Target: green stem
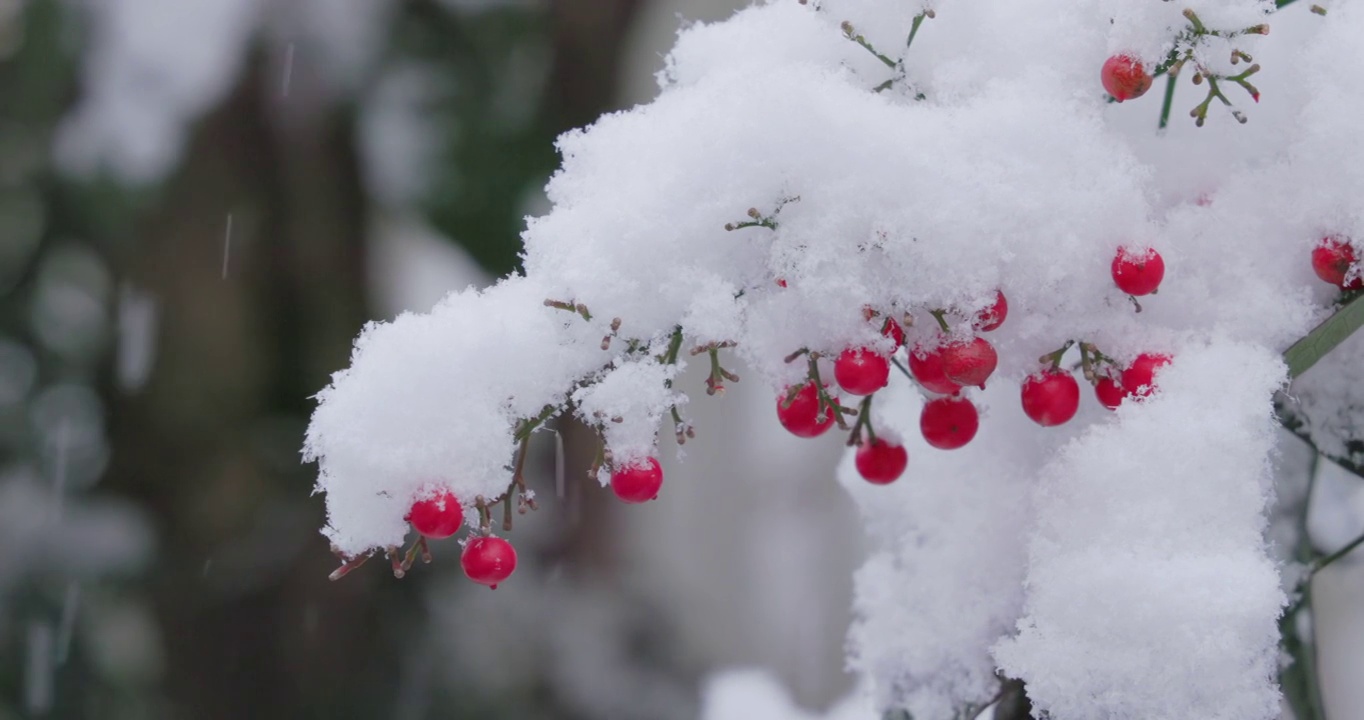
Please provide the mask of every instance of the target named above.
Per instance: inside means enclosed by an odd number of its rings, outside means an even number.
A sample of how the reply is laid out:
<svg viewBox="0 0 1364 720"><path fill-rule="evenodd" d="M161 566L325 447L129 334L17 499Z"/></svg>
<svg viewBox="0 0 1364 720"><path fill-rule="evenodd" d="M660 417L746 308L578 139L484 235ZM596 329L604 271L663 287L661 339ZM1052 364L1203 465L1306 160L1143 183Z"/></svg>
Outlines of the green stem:
<svg viewBox="0 0 1364 720"><path fill-rule="evenodd" d="M1167 126L1177 81L1177 73L1169 73L1167 80L1167 85L1165 90L1161 112L1158 125L1158 130L1164 130Z"/></svg>
<svg viewBox="0 0 1364 720"><path fill-rule="evenodd" d="M950 332L950 325L946 322L945 317L946 312L943 310L931 310L930 313L937 321L940 327L943 332Z"/></svg>
<svg viewBox="0 0 1364 720"><path fill-rule="evenodd" d="M1074 343L1074 340L1067 340L1065 344L1060 348L1039 358L1039 362L1045 364L1050 362L1050 370L1057 370L1064 355Z"/></svg>
<svg viewBox="0 0 1364 720"><path fill-rule="evenodd" d="M535 430L558 411L557 406L551 405L545 405L540 414L533 418L528 419L521 422L514 435L514 440L518 442L524 441Z"/></svg>
<svg viewBox="0 0 1364 720"><path fill-rule="evenodd" d="M910 48L924 20L927 16L928 12L924 11L914 17L909 35L906 44L906 51Z"/></svg>
<svg viewBox="0 0 1364 720"><path fill-rule="evenodd" d="M676 364L683 341L682 326L676 326L671 336L668 348L665 352L659 359L662 364Z"/></svg>
<svg viewBox="0 0 1364 720"><path fill-rule="evenodd" d="M1345 556L1364 543L1364 534L1362 534L1335 552L1320 559L1313 563L1309 576L1314 575L1321 570Z"/></svg>
<svg viewBox="0 0 1364 720"><path fill-rule="evenodd" d="M1298 612L1312 612L1311 581L1314 570L1309 570L1297 585L1297 597L1281 617L1279 623L1282 649L1295 661L1280 671L1280 684L1296 720L1325 720L1318 679L1315 631L1311 629L1305 637L1299 633ZM1294 557L1300 562L1309 562L1316 553L1308 532L1308 516L1315 492L1320 456L1313 454L1309 469L1308 484L1298 516L1298 539L1294 549Z"/></svg>
<svg viewBox="0 0 1364 720"><path fill-rule="evenodd" d="M876 50L874 46L869 43L863 35L855 33L853 26L848 22L844 22L842 28L846 37L865 49L889 68L894 69L898 66L894 60Z"/></svg>
<svg viewBox="0 0 1364 720"><path fill-rule="evenodd" d="M1284 353L1284 359L1289 369L1289 378L1295 378L1301 375L1314 365L1326 354L1342 343L1364 324L1364 294L1360 294L1347 302L1330 317L1288 348Z"/></svg>
<svg viewBox="0 0 1364 720"><path fill-rule="evenodd" d="M874 395L867 395L860 403L857 419L850 434L847 446L860 446L862 441L861 433L864 428L870 442L874 444L877 439L871 423L871 406Z"/></svg>
<svg viewBox="0 0 1364 720"><path fill-rule="evenodd" d="M835 421L841 429L847 430L848 427L843 417L844 414L856 414L856 411L849 408L843 408L830 397L820 376L816 354L810 352L808 363L808 375L816 390L820 406L821 417L828 417L827 413L832 414Z"/></svg>
<svg viewBox="0 0 1364 720"><path fill-rule="evenodd" d="M914 380L913 376L907 368L895 357L891 357L891 362L907 379Z"/></svg>

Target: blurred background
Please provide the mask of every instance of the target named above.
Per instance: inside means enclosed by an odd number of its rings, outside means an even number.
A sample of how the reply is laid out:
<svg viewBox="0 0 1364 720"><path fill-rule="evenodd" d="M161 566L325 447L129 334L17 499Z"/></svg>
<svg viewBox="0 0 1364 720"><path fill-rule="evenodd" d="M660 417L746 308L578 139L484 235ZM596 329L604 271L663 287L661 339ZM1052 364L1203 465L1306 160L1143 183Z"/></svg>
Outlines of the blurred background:
<svg viewBox="0 0 1364 720"><path fill-rule="evenodd" d="M448 291L485 283L516 268L523 217L547 210L541 188L558 163L554 138L607 112L652 99L664 56L683 23L727 17L741 0L0 0L0 718L693 718L703 711L715 672L757 666L740 684L783 717L815 717L849 692L842 647L862 534L850 502L831 480L840 442L800 443L773 424L767 388L737 384L724 400L701 397L692 407L701 431L684 466L665 448L669 482L661 502L627 509L587 479L586 435L564 424L566 484L556 493L554 436L537 436L534 476L543 503L512 535L523 559L514 579L492 592L463 578L454 541L435 544L436 561L399 581L378 561L328 583L335 561L322 535L323 502L299 453L314 394L343 366L363 322L426 309Z"/></svg>
<svg viewBox="0 0 1364 720"><path fill-rule="evenodd" d="M434 544L435 561L399 581L378 561L332 583L322 498L312 495L315 472L298 455L314 394L348 361L351 343L365 321L429 309L445 292L486 283L516 268L523 218L546 211L542 185L557 165L556 135L653 97L664 55L684 23L726 18L743 0L0 0L0 720L19 718L649 718L872 718L842 669L853 572L865 551L852 503L832 479L841 440L797 441L774 424L768 389L738 382L722 400L699 395L689 409L700 429L682 465L664 433L667 484L660 502L626 508L586 477L590 448L583 429L561 424L562 465L551 434L537 436L531 466L542 509L517 523L518 572L494 593L463 578L453 540ZM1357 562L1320 578L1322 679L1333 718L1364 717L1355 648L1364 642L1364 573ZM1345 479L1312 501L1347 506L1359 495Z"/></svg>

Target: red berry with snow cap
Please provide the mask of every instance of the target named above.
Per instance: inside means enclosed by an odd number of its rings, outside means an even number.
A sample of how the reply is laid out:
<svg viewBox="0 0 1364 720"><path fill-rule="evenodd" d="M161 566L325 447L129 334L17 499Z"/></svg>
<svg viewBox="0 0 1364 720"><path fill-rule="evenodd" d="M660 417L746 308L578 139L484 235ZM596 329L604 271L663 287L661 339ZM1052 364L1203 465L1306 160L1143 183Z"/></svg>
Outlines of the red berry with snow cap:
<svg viewBox="0 0 1364 720"><path fill-rule="evenodd" d="M1163 259L1158 252L1152 249L1130 251L1125 247L1120 247L1112 263L1111 271L1114 282L1123 292L1133 296L1141 296L1156 292L1163 278L1165 270Z"/></svg>
<svg viewBox="0 0 1364 720"><path fill-rule="evenodd" d="M977 337L970 340L953 342L945 346L942 351L942 363L944 373L949 380L964 386L977 386L984 388L987 380L996 368L998 361L997 353L991 344L983 339Z"/></svg>
<svg viewBox="0 0 1364 720"><path fill-rule="evenodd" d="M1145 94L1151 87L1153 79L1139 60L1130 54L1122 53L1108 58L1103 65L1101 71L1101 81L1106 91L1118 102L1137 98Z"/></svg>
<svg viewBox="0 0 1364 720"><path fill-rule="evenodd" d="M452 536L463 526L463 510L456 497L447 490L442 489L429 497L425 497L414 502L406 518L420 535L432 539L443 539Z"/></svg>
<svg viewBox="0 0 1364 720"><path fill-rule="evenodd" d="M835 362L834 371L836 381L846 392L856 395L870 395L888 384L890 368L887 358L865 348L855 349L851 348L844 351Z"/></svg>
<svg viewBox="0 0 1364 720"><path fill-rule="evenodd" d="M820 403L817 391L813 383L806 383L787 405L785 394L777 398L777 414L780 424L794 435L804 438L812 438L824 434L834 423L833 410L826 408L821 412Z"/></svg>
<svg viewBox="0 0 1364 720"><path fill-rule="evenodd" d="M998 329L1004 323L1008 313L1008 302L1002 291L997 291L995 302L978 313L973 321L973 326L977 331L988 332Z"/></svg>
<svg viewBox="0 0 1364 720"><path fill-rule="evenodd" d="M1034 374L1027 378L1022 385L1021 392L1022 407L1026 415L1036 423L1045 427L1060 425L1073 418L1079 407L1080 390L1078 383L1070 373L1056 369L1049 369Z"/></svg>
<svg viewBox="0 0 1364 720"><path fill-rule="evenodd" d="M1353 290L1364 288L1364 274L1358 274L1347 282L1347 277L1357 261L1357 255L1347 239L1337 236L1329 236L1321 239L1312 252L1311 257L1313 269L1319 278L1340 288Z"/></svg>
<svg viewBox="0 0 1364 720"><path fill-rule="evenodd" d="M1128 368L1122 372L1122 384L1128 396L1146 397L1152 394L1156 388L1155 377L1159 370L1171 362L1171 356L1155 353L1143 353L1136 358Z"/></svg>
<svg viewBox="0 0 1364 720"><path fill-rule="evenodd" d="M979 425L979 416L976 408L969 400L959 397L945 397L926 402L921 413L920 428L925 441L934 448L945 450L957 449L969 443L977 433Z"/></svg>
<svg viewBox="0 0 1364 720"><path fill-rule="evenodd" d="M899 478L907 467L908 457L907 451L902 445L889 443L879 437L875 442L864 442L857 450L855 456L855 465L860 475L870 483L881 485L889 484Z"/></svg>
<svg viewBox="0 0 1364 720"><path fill-rule="evenodd" d="M626 503L636 504L647 502L656 498L663 481L663 473L660 465L656 459L650 457L629 466L618 467L611 473L610 484L616 496Z"/></svg>
<svg viewBox="0 0 1364 720"><path fill-rule="evenodd" d="M496 589L497 585L508 578L514 572L517 561L517 555L511 544L502 538L481 536L470 539L466 544L461 556L461 565L467 577L477 583Z"/></svg>

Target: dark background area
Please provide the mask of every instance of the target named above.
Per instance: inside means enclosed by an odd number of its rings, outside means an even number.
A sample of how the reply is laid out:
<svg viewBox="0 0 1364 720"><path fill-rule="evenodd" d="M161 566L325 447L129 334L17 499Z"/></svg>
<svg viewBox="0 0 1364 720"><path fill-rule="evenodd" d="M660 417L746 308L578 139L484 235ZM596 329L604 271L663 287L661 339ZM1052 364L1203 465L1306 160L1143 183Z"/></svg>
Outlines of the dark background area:
<svg viewBox="0 0 1364 720"><path fill-rule="evenodd" d="M324 524L323 502L311 494L315 470L297 459L314 394L348 361L351 342L364 322L381 315L371 296L369 234L377 216L396 211L367 178L361 135L364 112L391 71L421 68L423 117L439 136L423 190L400 207L458 243L492 277L514 270L526 206L558 163L552 139L612 108L625 40L644 0L561 0L465 8L424 0L392 3L373 58L347 87L327 86L325 60L293 40L286 11L265 3L228 91L188 122L181 152L164 176L129 180L114 169L65 173L50 153L64 120L92 89L85 67L100 16L76 4L35 0L0 20L0 384L0 512L33 519L0 532L0 717L117 718L590 717L583 702L567 702L535 666L519 670L516 683L492 689L416 670L430 654L429 572L396 582L377 562L333 584L326 578L337 562L316 530ZM582 574L610 560L599 537L610 525L591 522L545 529L544 559ZM630 657L647 666L658 626L647 623ZM505 108L508 88L519 89L517 106ZM291 74L288 97L281 92L281 72ZM693 679L683 668L672 673L684 685Z"/></svg>

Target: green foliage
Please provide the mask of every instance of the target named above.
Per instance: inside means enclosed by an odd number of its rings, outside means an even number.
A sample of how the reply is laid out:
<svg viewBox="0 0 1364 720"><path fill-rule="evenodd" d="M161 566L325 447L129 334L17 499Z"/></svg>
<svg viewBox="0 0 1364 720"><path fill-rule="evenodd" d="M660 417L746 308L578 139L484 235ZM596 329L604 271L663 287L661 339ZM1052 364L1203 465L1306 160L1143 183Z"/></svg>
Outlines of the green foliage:
<svg viewBox="0 0 1364 720"><path fill-rule="evenodd" d="M422 207L438 230L462 246L491 274L502 276L519 266L520 236L529 199L534 198L559 161L552 142L558 131L546 103L550 56L550 26L546 9L539 5L496 7L469 13L453 13L425 1L406 5L395 29L394 49L402 59L428 69L436 86L430 112L441 132L441 153L431 185L422 199Z"/></svg>
<svg viewBox="0 0 1364 720"><path fill-rule="evenodd" d="M1364 293L1356 293L1354 297L1348 300L1330 317L1285 351L1284 359L1288 366L1290 378L1295 378L1301 375L1314 365L1324 356L1344 341L1364 324Z"/></svg>

